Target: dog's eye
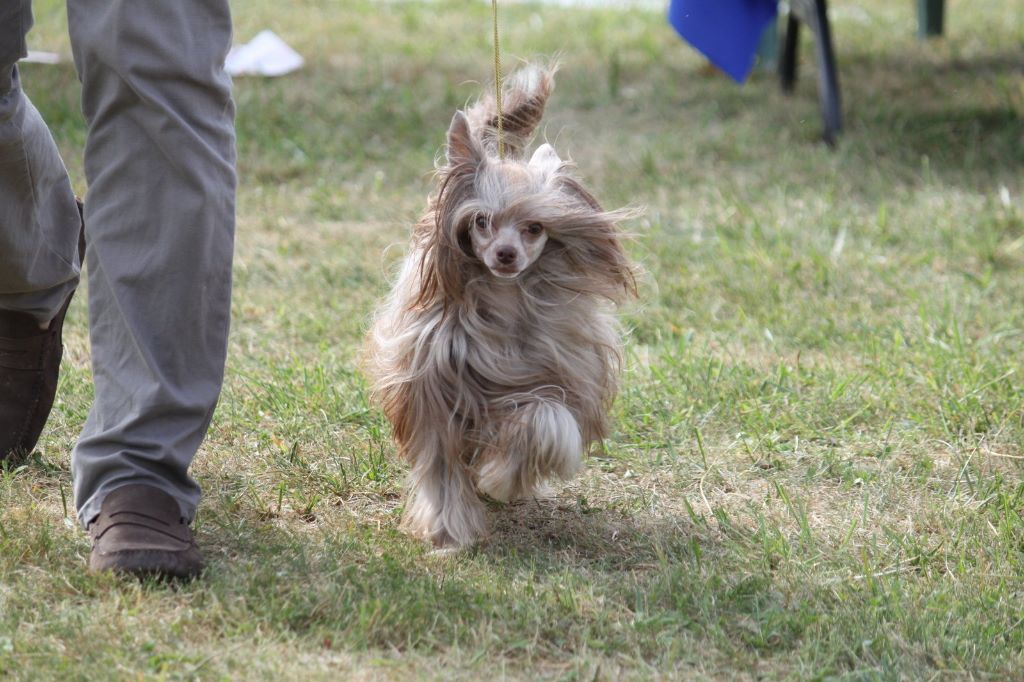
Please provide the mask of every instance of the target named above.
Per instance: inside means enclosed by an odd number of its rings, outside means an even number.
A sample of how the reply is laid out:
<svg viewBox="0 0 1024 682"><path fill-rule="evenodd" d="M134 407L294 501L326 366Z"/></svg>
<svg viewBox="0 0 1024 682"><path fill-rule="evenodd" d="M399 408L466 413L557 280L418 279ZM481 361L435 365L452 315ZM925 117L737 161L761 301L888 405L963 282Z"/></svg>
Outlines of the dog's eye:
<svg viewBox="0 0 1024 682"><path fill-rule="evenodd" d="M542 224L535 222L529 224L527 228L527 233L533 236L538 236L545 230Z"/></svg>
<svg viewBox="0 0 1024 682"><path fill-rule="evenodd" d="M481 215L476 217L475 224L478 229L482 231L487 229L489 224L487 217Z"/></svg>

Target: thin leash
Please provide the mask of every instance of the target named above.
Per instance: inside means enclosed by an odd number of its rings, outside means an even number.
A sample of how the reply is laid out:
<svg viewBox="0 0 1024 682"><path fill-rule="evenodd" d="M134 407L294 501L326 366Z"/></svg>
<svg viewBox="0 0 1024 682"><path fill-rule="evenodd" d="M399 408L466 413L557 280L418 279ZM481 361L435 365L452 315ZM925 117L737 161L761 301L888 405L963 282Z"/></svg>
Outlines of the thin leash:
<svg viewBox="0 0 1024 682"><path fill-rule="evenodd" d="M496 0L492 0L493 36L494 58L495 93L497 117L498 151L499 159L504 160L505 154L503 113L502 96L502 73L500 55L499 28L498 5Z"/></svg>

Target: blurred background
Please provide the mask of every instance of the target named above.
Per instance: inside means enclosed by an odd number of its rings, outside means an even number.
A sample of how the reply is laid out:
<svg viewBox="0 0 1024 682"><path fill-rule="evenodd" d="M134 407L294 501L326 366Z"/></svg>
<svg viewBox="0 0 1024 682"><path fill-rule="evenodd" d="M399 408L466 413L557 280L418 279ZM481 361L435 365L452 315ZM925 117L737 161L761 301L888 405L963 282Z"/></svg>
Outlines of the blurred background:
<svg viewBox="0 0 1024 682"><path fill-rule="evenodd" d="M81 676L329 677L632 679L687 677L743 679L1019 678L1024 647L1024 516L1024 0L949 2L943 36L919 41L917 4L909 0L836 0L828 5L842 99L843 130L832 148L824 143L812 32L801 32L796 89L786 96L772 70L755 69L743 86L722 74L668 26L668 1L499 2L505 71L525 60L558 58L562 65L543 132L607 207L642 206L628 250L644 270L641 299L622 313L629 332L623 390L615 409L616 430L579 480L558 488L554 503L492 510L493 542L455 562L438 562L398 532L404 474L357 365L364 332L432 187L432 169L453 111L479 95L492 78L491 5L487 1L235 0L236 42L270 29L305 58L304 67L280 78L236 78L240 190L232 346L225 393L195 470L206 496L196 528L211 565L204 582L171 594L82 576L87 542L67 518L68 455L89 405L91 387L83 295L71 310L59 408L32 464L0 479L0 674L63 678L71 660ZM60 54L60 64L24 64L23 85L53 129L78 192L87 192L81 159L85 138L62 1L37 0L30 48Z"/></svg>

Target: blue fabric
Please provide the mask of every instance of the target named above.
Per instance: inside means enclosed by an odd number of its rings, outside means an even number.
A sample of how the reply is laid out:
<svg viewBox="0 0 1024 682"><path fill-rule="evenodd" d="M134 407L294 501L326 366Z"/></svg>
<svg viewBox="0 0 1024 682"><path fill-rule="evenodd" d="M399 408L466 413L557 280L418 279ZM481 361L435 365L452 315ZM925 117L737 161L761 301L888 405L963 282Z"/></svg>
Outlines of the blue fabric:
<svg viewBox="0 0 1024 682"><path fill-rule="evenodd" d="M715 65L739 83L744 82L751 70L761 36L768 23L775 19L777 12L777 0L672 0L669 9L669 22L683 38L703 54Z"/></svg>

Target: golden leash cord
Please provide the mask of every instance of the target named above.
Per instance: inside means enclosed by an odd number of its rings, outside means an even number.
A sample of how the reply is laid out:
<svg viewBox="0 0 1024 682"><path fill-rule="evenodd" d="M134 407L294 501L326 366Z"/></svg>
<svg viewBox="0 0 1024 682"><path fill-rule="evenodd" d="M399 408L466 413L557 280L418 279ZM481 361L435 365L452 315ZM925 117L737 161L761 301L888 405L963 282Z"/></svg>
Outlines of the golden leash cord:
<svg viewBox="0 0 1024 682"><path fill-rule="evenodd" d="M505 148L503 136L503 131L504 125L503 121L502 98L502 77L500 55L498 9L497 0L492 0L493 34L494 58L495 92L497 119L498 151L499 159L504 160L505 154Z"/></svg>

